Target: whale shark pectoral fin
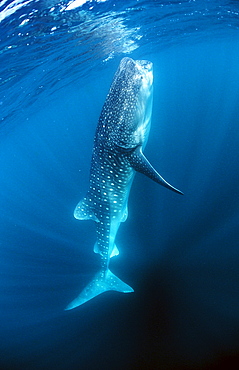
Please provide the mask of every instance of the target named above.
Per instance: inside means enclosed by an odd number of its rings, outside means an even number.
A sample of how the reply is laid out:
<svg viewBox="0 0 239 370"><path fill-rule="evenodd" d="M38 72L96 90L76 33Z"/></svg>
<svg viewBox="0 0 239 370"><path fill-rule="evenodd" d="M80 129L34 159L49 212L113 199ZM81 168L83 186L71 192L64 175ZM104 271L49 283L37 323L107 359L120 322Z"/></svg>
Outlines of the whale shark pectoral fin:
<svg viewBox="0 0 239 370"><path fill-rule="evenodd" d="M83 220L88 220L90 219L96 222L100 222L94 213L94 212L92 208L91 201L87 198L89 197L85 197L78 203L74 211L74 216L76 219Z"/></svg>
<svg viewBox="0 0 239 370"><path fill-rule="evenodd" d="M154 168L147 159L144 155L141 150L141 147L137 147L133 152L128 155L128 159L130 164L134 170L141 173L145 175L154 181L167 188L177 193L182 194L184 193L171 185L165 180L163 178Z"/></svg>
<svg viewBox="0 0 239 370"><path fill-rule="evenodd" d="M78 297L71 302L65 309L68 310L75 308L81 305L90 300L98 295L103 293L107 291L118 291L124 293L129 293L134 291L130 286L125 283L116 276L109 270L105 271L107 272L101 271L95 275L93 279L83 290Z"/></svg>
<svg viewBox="0 0 239 370"><path fill-rule="evenodd" d="M119 255L119 251L116 245L114 244L113 250L112 251L110 255L110 259L111 258L115 256ZM98 245L97 241L94 246L94 252L99 254L102 255L103 255L98 246Z"/></svg>

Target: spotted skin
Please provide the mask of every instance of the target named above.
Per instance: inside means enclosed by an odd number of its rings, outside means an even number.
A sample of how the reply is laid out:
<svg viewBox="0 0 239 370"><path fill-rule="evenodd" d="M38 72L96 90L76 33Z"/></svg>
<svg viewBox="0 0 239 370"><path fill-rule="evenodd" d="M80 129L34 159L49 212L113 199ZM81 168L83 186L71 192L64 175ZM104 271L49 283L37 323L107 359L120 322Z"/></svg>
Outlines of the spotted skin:
<svg viewBox="0 0 239 370"><path fill-rule="evenodd" d="M134 291L131 287L122 281L109 270L110 258L120 253L115 244L115 239L120 223L126 221L128 212L127 207L128 198L133 179L136 171L141 172L155 181L176 192L182 193L166 182L156 171L142 154L142 150L146 144L149 132L152 107L153 83L152 62L146 61L134 60L130 58L123 58L115 75L100 116L94 140L93 152L91 165L89 190L83 200L79 202L74 213L75 218L82 220L91 219L96 222L96 243L93 250L100 255L100 270L92 280L74 301L68 305L66 309L72 309L86 302L96 296L108 290L114 290L127 293Z"/></svg>

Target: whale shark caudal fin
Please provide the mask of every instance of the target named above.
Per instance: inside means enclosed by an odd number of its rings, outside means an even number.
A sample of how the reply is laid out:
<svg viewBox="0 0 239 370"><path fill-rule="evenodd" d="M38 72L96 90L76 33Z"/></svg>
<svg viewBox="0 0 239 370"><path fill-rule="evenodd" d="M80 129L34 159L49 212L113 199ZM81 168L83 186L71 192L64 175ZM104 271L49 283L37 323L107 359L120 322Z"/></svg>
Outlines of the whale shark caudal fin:
<svg viewBox="0 0 239 370"><path fill-rule="evenodd" d="M68 310L75 308L81 305L100 294L109 291L113 290L114 291L118 291L124 293L129 293L135 291L131 287L122 281L116 276L108 269L106 272L102 271L96 274L92 281L85 287L78 297L71 302L65 309Z"/></svg>
<svg viewBox="0 0 239 370"><path fill-rule="evenodd" d="M154 181L167 188L175 192L183 195L183 192L182 192L176 188L171 185L165 180L163 178L154 168L147 159L142 152L140 147L137 147L135 151L128 156L128 159L130 164L134 170L141 173L145 175Z"/></svg>

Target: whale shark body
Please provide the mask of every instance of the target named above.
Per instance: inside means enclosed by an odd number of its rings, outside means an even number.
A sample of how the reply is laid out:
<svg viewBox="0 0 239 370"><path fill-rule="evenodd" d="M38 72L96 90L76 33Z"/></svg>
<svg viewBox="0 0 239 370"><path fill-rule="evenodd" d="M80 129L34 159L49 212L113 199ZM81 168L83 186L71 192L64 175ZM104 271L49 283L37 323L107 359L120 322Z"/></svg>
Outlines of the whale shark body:
<svg viewBox="0 0 239 370"><path fill-rule="evenodd" d="M151 62L144 60L134 60L125 56L121 61L115 75L100 116L95 135L90 174L89 189L86 195L77 205L74 212L74 218L81 220L95 220L97 239L93 251L100 254L100 266L99 271L92 280L74 300L65 309L72 309L86 302L105 291L113 290L125 293L133 292L132 288L117 277L109 269L110 258L119 254L115 241L116 235L121 222L126 221L128 213L127 204L131 187L136 171L140 172L167 188L181 194L183 193L171 185L162 178L145 157L142 152L146 144L150 128L153 94L153 71Z"/></svg>

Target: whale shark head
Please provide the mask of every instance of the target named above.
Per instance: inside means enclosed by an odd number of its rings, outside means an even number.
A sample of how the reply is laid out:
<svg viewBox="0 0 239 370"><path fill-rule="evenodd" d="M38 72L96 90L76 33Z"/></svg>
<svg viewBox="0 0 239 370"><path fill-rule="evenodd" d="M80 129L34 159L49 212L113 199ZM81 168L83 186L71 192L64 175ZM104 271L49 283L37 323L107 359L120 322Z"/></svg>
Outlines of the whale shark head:
<svg viewBox="0 0 239 370"><path fill-rule="evenodd" d="M152 107L153 85L153 72L152 63L146 60L134 60L125 56L121 61L117 71L116 72L108 95L101 114L101 120L107 128L107 141L123 149L132 149L138 146L144 147L146 143L150 127Z"/></svg>

